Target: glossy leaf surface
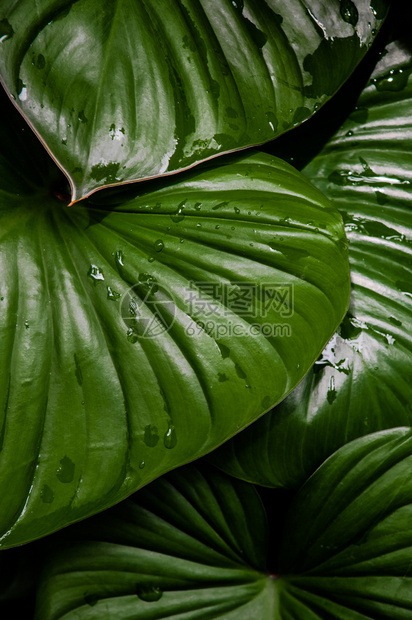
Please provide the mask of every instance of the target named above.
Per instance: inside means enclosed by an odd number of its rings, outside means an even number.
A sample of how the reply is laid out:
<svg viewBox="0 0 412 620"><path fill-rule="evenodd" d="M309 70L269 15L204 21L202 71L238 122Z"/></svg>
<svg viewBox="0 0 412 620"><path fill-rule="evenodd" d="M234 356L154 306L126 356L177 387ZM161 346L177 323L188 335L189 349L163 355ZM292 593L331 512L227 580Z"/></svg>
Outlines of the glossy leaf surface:
<svg viewBox="0 0 412 620"><path fill-rule="evenodd" d="M345 442L370 432L401 425L411 425L412 418L412 146L412 55L404 43L391 43L379 62L355 109L338 132L303 172L332 199L343 216L348 237L351 268L352 294L348 315L310 372L292 394L270 414L238 436L216 458L225 470L246 479L270 486L298 486L330 454Z"/></svg>
<svg viewBox="0 0 412 620"><path fill-rule="evenodd" d="M107 617L143 619L184 618L223 618L247 620L255 616L264 619L269 600L266 576L258 571L264 569L265 559L266 522L263 507L253 487L215 472L202 472L193 467L186 467L160 479L134 496L136 502L128 501L96 518L86 521L80 535L85 540L79 544L72 542L63 557L63 564L52 565L46 580L40 587L43 594L39 599L36 617L45 620L61 618L98 618ZM56 597L57 588L61 594Z"/></svg>
<svg viewBox="0 0 412 620"><path fill-rule="evenodd" d="M317 619L330 618L357 620L375 618L407 619L412 613L412 576L410 572L412 556L412 535L410 524L412 509L412 433L409 428L384 431L360 438L342 447L321 466L299 492L291 508L281 552L280 571L294 577L288 578L287 595L296 610L301 609L301 617Z"/></svg>
<svg viewBox="0 0 412 620"><path fill-rule="evenodd" d="M156 477L213 449L278 402L295 386L319 354L345 312L349 294L347 250L341 218L329 201L294 168L272 157L258 154L238 157L221 166L199 170L170 185L150 186L141 196L129 197L110 209L84 203L67 208L60 189L53 185L55 172L48 169L48 157L36 140L30 151L31 134L19 117L18 131L11 121L17 113L6 106L8 123L2 126L1 146L13 145L1 159L0 228L0 413L0 517L1 545L7 546L31 540L113 504Z"/></svg>
<svg viewBox="0 0 412 620"><path fill-rule="evenodd" d="M6 88L72 183L72 200L80 199L98 188L180 170L212 156L269 140L306 119L337 90L349 76L369 47L386 14L387 2L374 0L327 0L244 0L150 0L139 2L113 0L103 3L97 0L3 0L0 10L0 71Z"/></svg>
<svg viewBox="0 0 412 620"><path fill-rule="evenodd" d="M252 486L211 471L186 467L154 483L120 506L80 525L68 534L69 538L49 559L40 584L36 619L43 620L118 618L139 620L190 619L288 620L292 618L358 620L376 618L407 619L412 611L412 578L410 574L412 539L410 524L412 505L412 438L410 429L397 429L362 438L343 447L324 463L297 495L287 518L279 560L280 574L275 578L264 572L267 537L264 513Z"/></svg>

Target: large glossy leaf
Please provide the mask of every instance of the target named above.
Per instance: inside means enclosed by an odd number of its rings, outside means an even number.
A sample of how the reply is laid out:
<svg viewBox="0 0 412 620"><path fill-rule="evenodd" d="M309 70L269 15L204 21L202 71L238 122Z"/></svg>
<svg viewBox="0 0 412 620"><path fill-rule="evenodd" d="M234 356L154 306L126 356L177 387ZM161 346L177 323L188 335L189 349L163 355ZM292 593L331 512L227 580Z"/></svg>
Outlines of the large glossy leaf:
<svg viewBox="0 0 412 620"><path fill-rule="evenodd" d="M218 154L269 140L307 118L334 93L351 73L368 48L386 13L387 0L287 0L167 0L124 1L76 0L3 0L0 10L0 71L7 89L32 126L51 151L72 184L72 197L75 201L100 187L176 171Z"/></svg>
<svg viewBox="0 0 412 620"><path fill-rule="evenodd" d="M55 180L40 145L30 151L24 126L17 133L9 123L2 126L1 146L14 145L0 160L0 335L1 339L0 372L0 521L1 545L7 546L33 539L117 502L162 473L210 451L278 402L296 385L319 354L345 313L350 287L346 245L341 218L329 201L294 168L272 157L258 154L238 157L221 166L200 170L171 185L147 187L142 195L126 199L111 210L84 203L68 208L59 198L63 191L49 186Z"/></svg>
<svg viewBox="0 0 412 620"><path fill-rule="evenodd" d="M342 444L364 434L412 422L412 146L412 53L403 43L391 43L380 60L354 111L338 132L303 172L334 201L343 216L348 237L351 268L352 293L349 311L338 331L310 372L294 392L270 414L248 429L222 450L218 462L230 473L266 485L297 486L330 454Z"/></svg>
<svg viewBox="0 0 412 620"><path fill-rule="evenodd" d="M291 508L280 555L280 573L294 576L287 579L286 595L295 609L302 609L300 617L318 619L330 618L343 619L408 619L412 612L412 577L411 573L412 545L411 517L412 513L412 433L410 429L396 429L372 434L354 441L341 448L320 467L298 494Z"/></svg>
<svg viewBox="0 0 412 620"><path fill-rule="evenodd" d="M153 619L176 618L222 618L244 620L265 618L270 601L266 576L258 571L265 567L266 522L263 507L255 490L249 484L231 480L222 474L199 470L190 465L157 481L134 496L136 502L128 501L103 514L101 519L94 518L84 522L85 529L80 532L83 541L76 545L76 538L50 568L39 588L38 604L35 617L42 620L80 618Z"/></svg>
<svg viewBox="0 0 412 620"><path fill-rule="evenodd" d="M143 620L183 619L268 620L327 620L408 619L412 609L411 583L412 535L410 524L412 505L412 437L410 429L397 429L362 438L342 448L324 463L298 494L290 510L282 537L278 577L265 573L266 526L262 509L252 487L219 474L187 467L154 483L120 506L80 525L48 560L38 591L36 618L40 620L78 620L107 618Z"/></svg>

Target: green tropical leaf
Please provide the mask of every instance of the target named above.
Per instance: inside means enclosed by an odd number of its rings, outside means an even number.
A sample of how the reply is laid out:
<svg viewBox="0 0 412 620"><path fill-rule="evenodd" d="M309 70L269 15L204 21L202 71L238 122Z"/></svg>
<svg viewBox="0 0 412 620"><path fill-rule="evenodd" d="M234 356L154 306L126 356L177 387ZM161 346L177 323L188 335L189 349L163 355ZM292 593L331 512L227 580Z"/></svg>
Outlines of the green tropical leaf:
<svg viewBox="0 0 412 620"><path fill-rule="evenodd" d="M293 575L288 581L288 595L311 610L313 618L384 619L405 619L410 617L412 609L412 532L410 526L412 511L412 431L408 428L384 431L360 438L340 448L313 475L298 494L291 508L280 555L280 573Z"/></svg>
<svg viewBox="0 0 412 620"><path fill-rule="evenodd" d="M0 160L0 382L0 546L10 546L34 539L115 503L162 473L209 452L283 398L303 377L345 314L350 288L347 248L341 218L330 202L298 172L280 160L263 154L241 155L218 167L198 169L174 184L140 185L141 193L109 208L83 203L67 208L45 152L7 101L0 138L5 153Z"/></svg>
<svg viewBox="0 0 412 620"><path fill-rule="evenodd" d="M387 0L327 0L244 0L149 0L138 2L114 0L105 3L95 0L3 0L0 12L0 71L5 86L19 108L70 180L73 202L104 186L133 181L179 170L216 155L269 140L306 119L335 92L349 76L369 47L386 14Z"/></svg>
<svg viewBox="0 0 412 620"><path fill-rule="evenodd" d="M304 380L282 404L223 448L215 460L229 473L265 485L296 487L331 453L346 442L374 431L412 423L412 259L412 52L401 41L388 46L359 100L356 108L338 132L304 170L305 174L332 199L343 216L349 241L352 287L351 302L348 313L340 327Z"/></svg>
<svg viewBox="0 0 412 620"><path fill-rule="evenodd" d="M64 550L61 563L52 564L39 588L41 592L35 617L42 620L77 617L82 618L150 619L177 618L215 618L220 616L230 619L248 620L255 617L264 618L269 600L266 575L260 573L265 564L266 523L264 509L254 488L240 481L234 481L219 473L188 466L160 479L134 496L136 501L127 501L107 512L98 520L94 518L84 522L85 529L80 535L84 541L70 541L71 549ZM54 596L58 588L60 596Z"/></svg>
<svg viewBox="0 0 412 620"><path fill-rule="evenodd" d="M184 619L289 620L293 618L352 620L388 619L399 620L409 618L412 610L412 577L410 573L412 541L410 522L412 511L412 433L410 429L396 429L361 438L343 447L324 463L298 493L287 517L279 560L279 573L276 577L265 572L265 550L268 544L267 529L262 508L252 486L212 471L186 467L157 481L123 504L72 529L48 559L38 590L36 619L41 620L87 620L106 618L143 620Z"/></svg>

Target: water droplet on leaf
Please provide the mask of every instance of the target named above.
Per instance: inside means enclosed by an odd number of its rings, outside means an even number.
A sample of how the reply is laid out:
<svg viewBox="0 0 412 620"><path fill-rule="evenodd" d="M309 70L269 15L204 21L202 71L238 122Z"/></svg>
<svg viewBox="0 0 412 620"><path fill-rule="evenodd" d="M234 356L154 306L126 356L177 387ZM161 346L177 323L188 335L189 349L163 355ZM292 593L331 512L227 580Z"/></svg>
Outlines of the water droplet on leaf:
<svg viewBox="0 0 412 620"><path fill-rule="evenodd" d="M405 70L401 69L391 69L387 74L381 77L372 79L372 82L378 91L393 91L398 92L405 88L407 84L410 71Z"/></svg>
<svg viewBox="0 0 412 620"><path fill-rule="evenodd" d="M114 301L117 301L121 296L121 294L114 291L109 285L107 288L107 299Z"/></svg>
<svg viewBox="0 0 412 620"><path fill-rule="evenodd" d="M51 504L54 500L54 495L53 491L49 485L45 484L42 489L40 495L43 502L46 503Z"/></svg>
<svg viewBox="0 0 412 620"><path fill-rule="evenodd" d="M60 482L65 483L69 483L73 481L74 477L75 466L71 459L65 456L60 460L60 466L57 471L56 475Z"/></svg>
<svg viewBox="0 0 412 620"><path fill-rule="evenodd" d="M353 26L357 25L359 16L358 11L354 3L350 0L341 0L340 11L341 16L345 22L349 23Z"/></svg>
<svg viewBox="0 0 412 620"><path fill-rule="evenodd" d="M378 19L382 19L385 17L387 9L387 5L384 0L371 0L370 4L370 8L374 16Z"/></svg>
<svg viewBox="0 0 412 620"><path fill-rule="evenodd" d="M87 123L88 121L88 120L85 115L84 110L81 110L78 115L78 120L82 123Z"/></svg>
<svg viewBox="0 0 412 620"><path fill-rule="evenodd" d="M229 379L225 373L220 373L219 371L218 376L218 381L220 382L224 382L229 380Z"/></svg>
<svg viewBox="0 0 412 620"><path fill-rule="evenodd" d="M115 258L116 266L119 267L119 266L122 267L124 266L123 257L123 253L121 250L117 250L119 251L116 251Z"/></svg>
<svg viewBox="0 0 412 620"><path fill-rule="evenodd" d="M90 172L90 176L98 182L102 181L107 184L113 184L122 180L122 179L117 176L120 168L120 162L102 160L97 164L93 165Z"/></svg>
<svg viewBox="0 0 412 620"><path fill-rule="evenodd" d="M104 276L103 272L99 267L95 265L91 265L90 267L87 275L95 282L102 281L104 280Z"/></svg>
<svg viewBox="0 0 412 620"><path fill-rule="evenodd" d="M170 215L171 220L175 223L179 223L180 221L184 220L185 216L183 215L183 211L185 207L185 201L181 202L183 203L180 203L175 213Z"/></svg>
<svg viewBox="0 0 412 620"><path fill-rule="evenodd" d="M126 333L127 340L131 343L134 344L138 341L138 336L134 330L132 329L134 328L129 328Z"/></svg>
<svg viewBox="0 0 412 620"><path fill-rule="evenodd" d="M150 424L145 427L144 432L144 437L143 439L145 444L149 447L155 447L157 444L159 440L158 430L156 426Z"/></svg>
<svg viewBox="0 0 412 620"><path fill-rule="evenodd" d="M142 601L149 602L154 602L159 601L163 594L159 587L152 586L137 586L137 595Z"/></svg>
<svg viewBox="0 0 412 620"><path fill-rule="evenodd" d="M335 381L333 376L331 376L330 379L329 385L329 389L327 393L327 399L329 404L331 404L336 400L337 394L335 387Z"/></svg>
<svg viewBox="0 0 412 620"><path fill-rule="evenodd" d="M175 447L177 443L177 438L175 429L173 425L169 419L169 425L167 430L164 436L164 445L167 449L171 449Z"/></svg>

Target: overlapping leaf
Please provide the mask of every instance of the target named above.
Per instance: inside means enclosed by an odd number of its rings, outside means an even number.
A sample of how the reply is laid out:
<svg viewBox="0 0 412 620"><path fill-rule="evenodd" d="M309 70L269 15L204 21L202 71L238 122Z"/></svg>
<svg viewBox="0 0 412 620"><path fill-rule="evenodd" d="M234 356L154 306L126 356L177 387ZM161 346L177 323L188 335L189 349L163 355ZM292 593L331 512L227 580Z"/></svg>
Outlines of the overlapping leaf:
<svg viewBox="0 0 412 620"><path fill-rule="evenodd" d="M336 91L349 76L370 45L386 13L387 2L383 0L287 0L180 0L112 1L103 3L97 0L4 0L0 9L0 72L10 94L71 181L73 200L77 200L100 187L176 171L217 154L269 140L307 118Z"/></svg>
<svg viewBox="0 0 412 620"><path fill-rule="evenodd" d="M1 161L0 292L0 495L1 545L6 546L31 540L117 502L160 474L210 451L284 397L304 375L344 315L349 293L347 248L340 216L323 195L290 166L267 155L241 156L222 166L197 171L172 185L152 187L109 210L84 203L69 208L52 194L55 170L48 172L47 155L40 147L29 149L25 126L14 132L10 108L5 109L1 145L7 150Z"/></svg>
<svg viewBox="0 0 412 620"><path fill-rule="evenodd" d="M257 494L251 486L239 481L233 482L221 474L199 471L193 467L186 467L158 480L135 496L139 503L128 501L103 515L99 522L94 519L84 522L83 542L71 544L72 550L65 553L63 563L51 569L46 583L42 583L36 617L43 620L77 617L81 618L160 619L167 618L215 618L221 616L230 619L248 620L253 617L265 618L269 600L265 576L257 571L264 569L266 529L265 514ZM58 588L60 596L54 596Z"/></svg>
<svg viewBox="0 0 412 620"><path fill-rule="evenodd" d="M264 572L264 555L267 539L264 515L251 486L211 471L187 467L154 483L120 506L80 525L49 559L39 587L36 618L43 620L116 618L142 620L184 619L211 620L221 617L229 620L288 620L292 618L358 620L376 618L407 619L412 612L412 535L410 524L412 505L412 435L410 429L396 429L361 438L343 447L324 463L298 494L287 519L279 561L280 573L276 578Z"/></svg>
<svg viewBox="0 0 412 620"><path fill-rule="evenodd" d="M280 571L289 575L286 592L292 608L306 610L301 617L324 619L331 616L338 619L389 618L396 620L410 617L412 610L412 535L410 524L412 509L412 434L410 429L395 429L366 436L343 446L322 465L299 493L292 507L282 544Z"/></svg>
<svg viewBox="0 0 412 620"><path fill-rule="evenodd" d="M332 452L347 441L370 432L399 425L410 425L412 420L412 152L412 51L403 43L391 43L380 60L354 111L336 135L303 172L334 201L343 216L349 241L352 287L351 305L347 316L319 359L300 385L280 406L225 447L220 456L222 466L231 473L266 485L297 486Z"/></svg>

